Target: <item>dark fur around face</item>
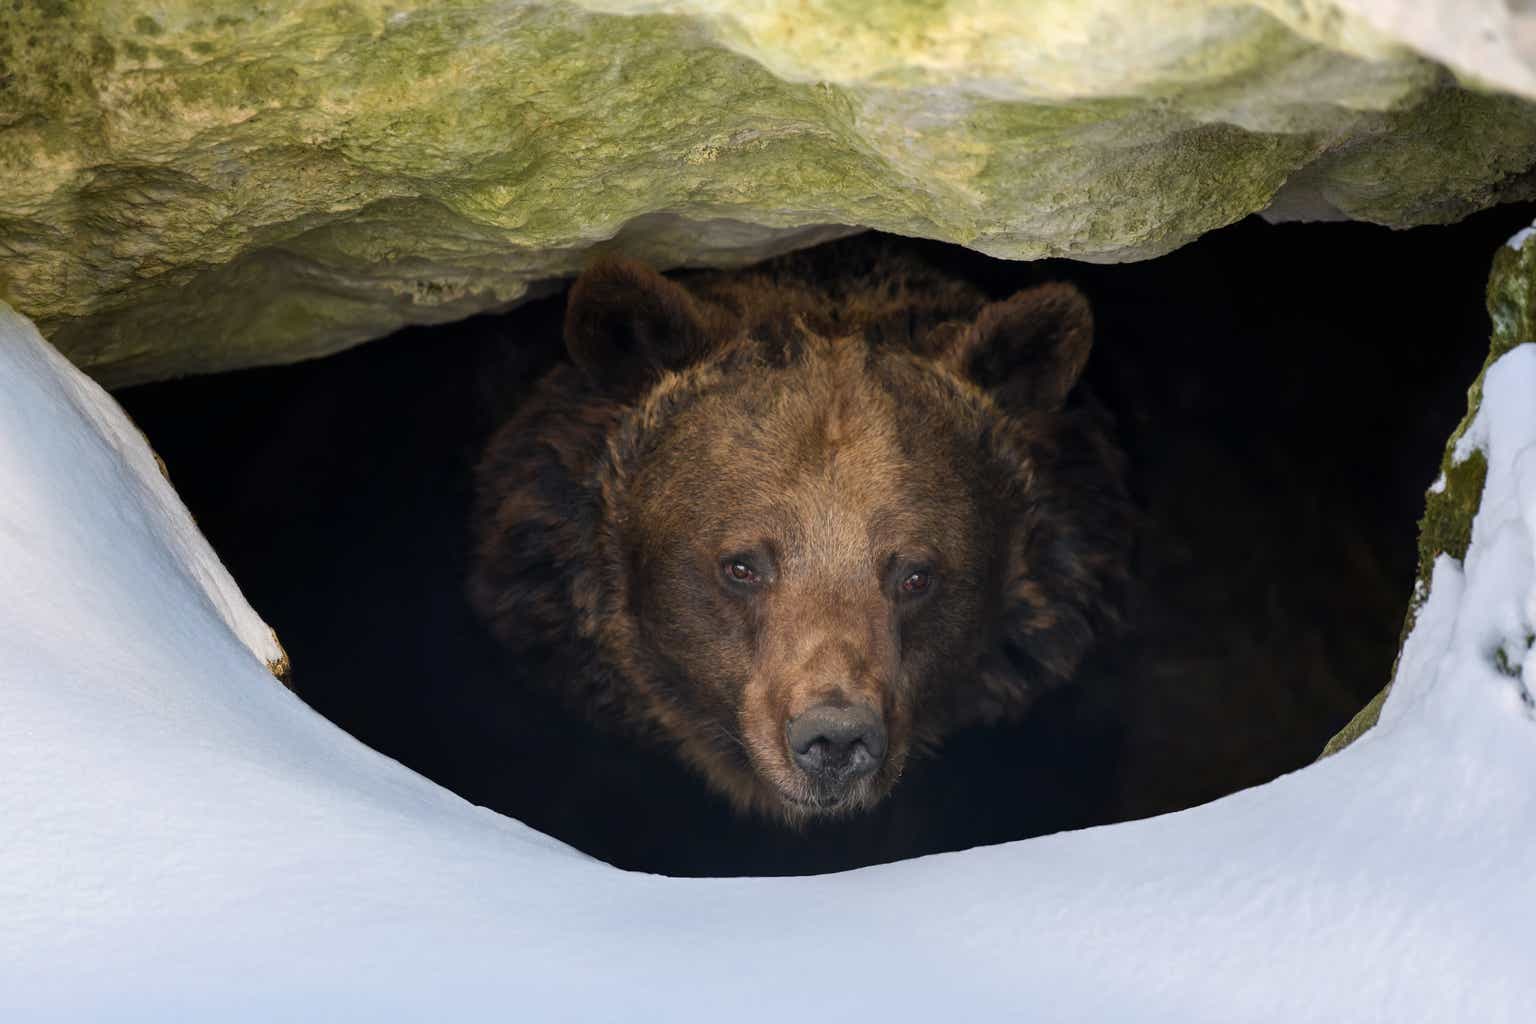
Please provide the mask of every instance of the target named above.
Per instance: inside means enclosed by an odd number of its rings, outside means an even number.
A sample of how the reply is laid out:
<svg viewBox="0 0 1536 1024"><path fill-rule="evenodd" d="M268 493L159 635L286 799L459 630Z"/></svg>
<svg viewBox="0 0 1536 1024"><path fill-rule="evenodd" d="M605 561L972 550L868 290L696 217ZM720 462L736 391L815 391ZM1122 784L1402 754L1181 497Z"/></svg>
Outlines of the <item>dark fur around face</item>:
<svg viewBox="0 0 1536 1024"><path fill-rule="evenodd" d="M572 362L553 371L490 442L478 470L477 557L469 594L523 672L554 685L601 723L617 723L668 744L738 806L792 819L868 807L890 791L911 751L932 749L957 726L1019 713L1043 690L1070 680L1090 646L1115 624L1126 583L1131 527L1120 454L1096 405L1071 393L1092 345L1086 301L1069 285L1044 285L990 305L973 289L905 261L884 257L860 273L808 281L789 259L766 271L697 275L681 285L629 261L600 262L579 279L569 297L565 335ZM890 744L879 769L831 799L802 777L785 745L786 724L814 705L871 707L884 721ZM913 572L931 581L920 594L907 593ZM748 584L733 578L734 565L751 569Z"/></svg>

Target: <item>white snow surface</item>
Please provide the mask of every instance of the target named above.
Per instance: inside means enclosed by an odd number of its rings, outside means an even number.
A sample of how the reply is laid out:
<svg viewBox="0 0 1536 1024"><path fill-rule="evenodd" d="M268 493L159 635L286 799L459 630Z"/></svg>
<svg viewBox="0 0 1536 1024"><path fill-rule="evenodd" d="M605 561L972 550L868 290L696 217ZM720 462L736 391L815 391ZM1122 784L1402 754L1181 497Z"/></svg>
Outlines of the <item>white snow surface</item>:
<svg viewBox="0 0 1536 1024"><path fill-rule="evenodd" d="M345 735L278 685L263 667L271 640L156 471L144 443L112 400L58 357L24 319L0 309L0 1020L732 1020L1295 1022L1531 1021L1536 993L1530 953L1536 920L1536 724L1523 698L1536 683L1529 639L1536 616L1536 345L1521 346L1492 366L1471 441L1488 453L1488 487L1465 565L1441 559L1378 726L1344 752L1273 783L1176 815L816 878L688 880L624 873L450 794Z"/></svg>

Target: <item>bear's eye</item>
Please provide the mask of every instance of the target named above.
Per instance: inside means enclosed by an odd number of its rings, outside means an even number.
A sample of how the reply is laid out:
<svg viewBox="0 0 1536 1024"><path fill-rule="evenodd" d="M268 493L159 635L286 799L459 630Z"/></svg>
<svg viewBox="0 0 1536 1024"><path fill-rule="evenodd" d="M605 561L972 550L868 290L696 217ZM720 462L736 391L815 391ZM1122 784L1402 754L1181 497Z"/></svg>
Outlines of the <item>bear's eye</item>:
<svg viewBox="0 0 1536 1024"><path fill-rule="evenodd" d="M904 594L915 595L926 592L930 587L932 580L931 574L926 570L915 570L906 575L901 581L900 588Z"/></svg>
<svg viewBox="0 0 1536 1024"><path fill-rule="evenodd" d="M724 566L727 577L734 582L746 585L754 585L761 582L761 575L748 563L739 559L727 561Z"/></svg>

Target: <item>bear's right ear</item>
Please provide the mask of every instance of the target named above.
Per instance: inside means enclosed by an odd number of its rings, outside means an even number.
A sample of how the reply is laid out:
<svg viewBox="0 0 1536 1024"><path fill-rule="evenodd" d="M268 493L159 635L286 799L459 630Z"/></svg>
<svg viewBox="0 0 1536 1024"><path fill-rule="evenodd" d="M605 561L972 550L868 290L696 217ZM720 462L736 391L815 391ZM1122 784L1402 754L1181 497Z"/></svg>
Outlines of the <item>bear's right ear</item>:
<svg viewBox="0 0 1536 1024"><path fill-rule="evenodd" d="M705 313L686 290L640 262L609 256L590 266L576 281L569 295L564 325L565 343L574 362L592 381L613 392L637 391L662 371L683 369L707 356L712 343Z"/></svg>

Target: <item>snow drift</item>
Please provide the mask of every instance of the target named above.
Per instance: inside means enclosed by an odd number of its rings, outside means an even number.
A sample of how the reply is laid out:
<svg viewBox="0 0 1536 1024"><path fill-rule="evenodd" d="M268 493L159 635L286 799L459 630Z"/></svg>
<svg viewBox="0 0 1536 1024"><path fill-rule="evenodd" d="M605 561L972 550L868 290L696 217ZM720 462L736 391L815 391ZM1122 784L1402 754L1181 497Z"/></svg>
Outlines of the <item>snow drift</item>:
<svg viewBox="0 0 1536 1024"><path fill-rule="evenodd" d="M687 880L623 873L454 796L349 738L274 682L264 665L279 654L113 400L59 357L26 321L0 305L0 915L0 1016L7 1020L379 1018L565 1020L785 1019L1139 1021L1527 1021L1536 997L1528 950L1536 923L1536 728L1529 697L1536 680L1536 344L1515 348L1488 370L1481 412L1461 443L1487 456L1487 487L1464 564L1441 558L1378 726L1340 754L1271 784L1172 816L815 878Z"/></svg>

